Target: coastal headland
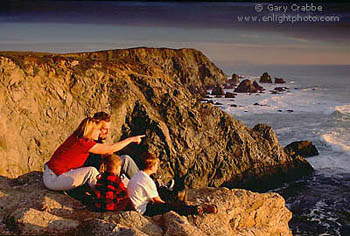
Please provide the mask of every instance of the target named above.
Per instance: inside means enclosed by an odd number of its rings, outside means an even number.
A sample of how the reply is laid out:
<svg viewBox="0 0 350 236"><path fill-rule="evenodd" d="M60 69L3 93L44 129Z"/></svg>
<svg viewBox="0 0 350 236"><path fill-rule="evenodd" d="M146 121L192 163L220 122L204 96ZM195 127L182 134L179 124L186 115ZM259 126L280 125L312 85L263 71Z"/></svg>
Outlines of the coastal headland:
<svg viewBox="0 0 350 236"><path fill-rule="evenodd" d="M77 229L83 224L81 219L49 210L50 204L46 206L31 202L23 193L31 187L41 194L40 201L44 199L55 199L55 209L65 209L64 201L59 201L60 194L45 190L39 180L26 186L15 181L31 173L39 179L44 164L63 140L68 137L83 118L99 111L106 111L112 115L112 123L111 138L115 141L132 135L145 134L146 138L141 145L130 146L122 151L132 156L138 163L138 154L145 150L155 153L161 160L159 177L166 181L172 178L189 188L196 189L205 188L208 198L224 206L220 212L230 219L225 229L231 235L249 235L250 230L258 235L263 235L267 232L285 235L289 235L288 222L291 216L290 212L285 208L283 198L276 194L258 194L243 190L230 190L221 187L257 189L311 173L312 168L303 157L296 155L290 156L279 143L275 133L268 125L258 124L253 128L248 128L240 121L232 117L210 103L201 103L207 87L226 84L227 76L202 53L196 49L133 48L94 52L61 54L26 52L0 52L0 108L1 112L0 127L0 155L1 161L0 166L1 186L0 203L4 213L1 217L1 221L5 222L4 230L26 233L28 224L26 214L51 214L53 221L63 221L70 225L68 231ZM198 220L192 219L183 219L183 224L192 226L182 235L196 235L189 232L204 233L216 235L224 228L215 230L214 223L211 231L206 229L212 216L206 216ZM176 216L170 215L162 219L162 223L156 224L154 218L152 222L162 229L161 234L173 235L169 230L171 220L176 221ZM122 227L133 227L116 219L110 220L106 219L95 220L93 225L112 224L111 228ZM22 197L30 201L14 212L16 208L4 203L10 201L9 195L18 200ZM38 232L43 233L56 232L48 227L40 226ZM140 235L149 234L140 226L135 226ZM226 207L225 199L221 199L219 195L226 196L230 204ZM258 213L264 208L272 208L259 215ZM233 221L239 214L243 221ZM9 221L13 222L14 228L9 230ZM243 218L244 212L249 212L249 217ZM270 221L274 214L280 218ZM241 211L237 210L241 205L246 207ZM247 201L246 205L241 203Z"/></svg>

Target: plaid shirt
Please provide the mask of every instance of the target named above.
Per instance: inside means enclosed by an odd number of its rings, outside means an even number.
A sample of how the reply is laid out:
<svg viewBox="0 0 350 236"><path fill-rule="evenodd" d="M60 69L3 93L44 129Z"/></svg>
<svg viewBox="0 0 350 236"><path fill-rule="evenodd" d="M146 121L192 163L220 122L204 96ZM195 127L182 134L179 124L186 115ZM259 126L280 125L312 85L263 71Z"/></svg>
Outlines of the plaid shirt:
<svg viewBox="0 0 350 236"><path fill-rule="evenodd" d="M127 190L124 185L121 181L120 177L108 172L103 172L98 178L97 185L96 183L95 190L96 198L95 207L101 211L114 211L129 210L133 210L134 208L133 204L128 196Z"/></svg>

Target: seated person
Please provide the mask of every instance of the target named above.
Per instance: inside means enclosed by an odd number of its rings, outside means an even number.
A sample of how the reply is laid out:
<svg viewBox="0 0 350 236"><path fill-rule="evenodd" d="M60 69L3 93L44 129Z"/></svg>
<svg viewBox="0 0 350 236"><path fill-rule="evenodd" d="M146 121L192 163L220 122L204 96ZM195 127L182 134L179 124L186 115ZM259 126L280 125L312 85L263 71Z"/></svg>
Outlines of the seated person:
<svg viewBox="0 0 350 236"><path fill-rule="evenodd" d="M159 195L157 190L156 185L150 176L151 175L156 173L158 168L159 163L159 159L153 154L149 153L144 153L141 157L142 163L143 165L140 171L131 178L128 185L128 190L129 196L136 210L140 213L148 216L152 216L156 215L163 214L170 211L174 211L182 215L187 215L207 213L217 213L217 207L214 205L209 205L205 204L198 206L188 206L183 203L181 204L176 204L168 203L161 199Z"/></svg>
<svg viewBox="0 0 350 236"><path fill-rule="evenodd" d="M118 156L114 154L106 156L102 159L101 174L97 178L97 183L95 187L95 193L96 197L94 205L96 210L104 212L105 211L115 211L130 210L134 210L134 207L130 199L126 188L121 180L119 176L121 169L122 159Z"/></svg>
<svg viewBox="0 0 350 236"><path fill-rule="evenodd" d="M97 140L101 131L102 121L87 117L83 120L75 131L67 138L65 142L58 147L49 161L44 166L43 181L45 186L50 190L63 191L71 190L87 184L93 190L96 183L96 177L99 173L97 169L93 167L84 167L83 165L88 157L89 153L102 154L110 154L119 151L131 143L135 143L140 144L144 135L141 135L127 138L114 144L97 143L93 140Z"/></svg>
<svg viewBox="0 0 350 236"><path fill-rule="evenodd" d="M126 187L127 185L128 180L132 178L133 175L137 173L139 169L134 161L130 156L126 155L121 155L120 157L122 160L122 164L120 176L125 177L121 179ZM96 120L100 121L101 123L100 133L97 140L93 140L97 143L105 143L105 141L108 137L111 125L111 117L108 113L102 112L98 112L94 114L93 118ZM99 169L102 161L101 154L88 153L90 154L84 164L85 167L95 167L98 171Z"/></svg>

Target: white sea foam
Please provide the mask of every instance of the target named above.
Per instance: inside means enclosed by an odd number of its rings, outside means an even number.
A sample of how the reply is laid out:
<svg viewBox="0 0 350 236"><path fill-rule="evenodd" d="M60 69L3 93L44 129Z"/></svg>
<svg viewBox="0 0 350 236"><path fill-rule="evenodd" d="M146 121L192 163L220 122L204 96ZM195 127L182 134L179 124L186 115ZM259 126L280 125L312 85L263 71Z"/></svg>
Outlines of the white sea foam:
<svg viewBox="0 0 350 236"><path fill-rule="evenodd" d="M285 84L271 84L267 83L261 84L265 90L263 93L255 93L251 94L247 93L238 93L234 99L224 98L217 98L211 97L214 101L222 104L222 109L232 115L242 115L253 114L289 112L309 112L329 115L337 109L343 112L346 111L350 111L350 106L348 107L340 106L341 104L328 100L323 97L327 93L327 89L314 86L302 87L294 81L289 81ZM270 93L277 87L287 87L287 90L279 94L274 94ZM258 81L259 77L255 76L245 75L244 79L254 80ZM234 89L226 89L225 92L234 92Z"/></svg>
<svg viewBox="0 0 350 236"><path fill-rule="evenodd" d="M345 104L347 105L337 106L335 107L335 111L340 113L343 114L350 114L350 104Z"/></svg>
<svg viewBox="0 0 350 236"><path fill-rule="evenodd" d="M343 173L347 173L349 172L350 164L350 158L349 156L345 154L340 154L330 153L326 155L319 154L321 155L307 158L307 161L311 164L314 169L318 170L322 170L322 173L326 175L328 169L329 171L330 169L329 175L333 175Z"/></svg>
<svg viewBox="0 0 350 236"><path fill-rule="evenodd" d="M311 165L317 170L337 169L337 171L346 173L350 171L350 129L349 117L350 111L350 104L346 104L333 100L329 93L329 88L325 86L321 87L310 84L301 84L296 81L287 82L286 84L261 84L265 89L264 93L257 93L249 94L239 92L235 98L215 98L211 96L211 100L222 104L221 109L233 116L241 120L250 127L262 122L270 124L275 130L280 140L281 144L286 145L294 141L307 139L312 141L316 146L320 152L319 156L307 158ZM280 94L273 94L269 91L273 90L277 87L288 87L289 89ZM244 79L258 80L258 77L247 75ZM225 92L234 92L234 89L229 89Z"/></svg>
<svg viewBox="0 0 350 236"><path fill-rule="evenodd" d="M310 112L324 114L330 114L335 111L335 107L339 104L326 100L322 99L322 90L307 90L290 88L289 90L280 94L271 94L270 91L279 86L274 84L264 84L265 92L263 93L255 93L251 94L243 93L238 93L235 99L221 98L211 98L216 102L223 104L222 109L232 115L246 115L247 113L251 114L274 113L278 113L282 112L286 113L291 112ZM226 92L234 92L233 89L227 89ZM234 104L237 107L230 106Z"/></svg>
<svg viewBox="0 0 350 236"><path fill-rule="evenodd" d="M342 128L338 128L338 132L336 131L332 131L321 136L321 140L325 142L332 147L333 150L339 152L345 152L350 154L350 144L349 129Z"/></svg>

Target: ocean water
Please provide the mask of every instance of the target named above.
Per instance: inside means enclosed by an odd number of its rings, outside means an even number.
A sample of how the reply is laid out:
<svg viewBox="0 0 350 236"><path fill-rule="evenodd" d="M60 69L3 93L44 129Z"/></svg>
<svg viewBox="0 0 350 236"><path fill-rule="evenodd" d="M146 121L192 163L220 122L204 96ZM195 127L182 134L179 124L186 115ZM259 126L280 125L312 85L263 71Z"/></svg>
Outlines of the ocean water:
<svg viewBox="0 0 350 236"><path fill-rule="evenodd" d="M350 102L350 65L348 66L244 66L233 68L228 74L236 73L249 79L258 81L261 74L266 71L274 78L281 77L286 80L287 84L260 84L266 89L264 93L254 94L238 94L235 99L211 98L215 101L221 103L220 108L235 118L243 121L248 127L252 127L258 123L265 123L271 126L276 132L280 142L284 146L294 141L305 140L310 140L319 151L319 155L307 159L315 170L312 176L306 177L293 182L283 184L276 189L270 190L280 193L286 200L286 205L293 213L293 218L289 223L294 235L350 235ZM286 91L280 94L270 94L275 87L288 87Z"/></svg>

